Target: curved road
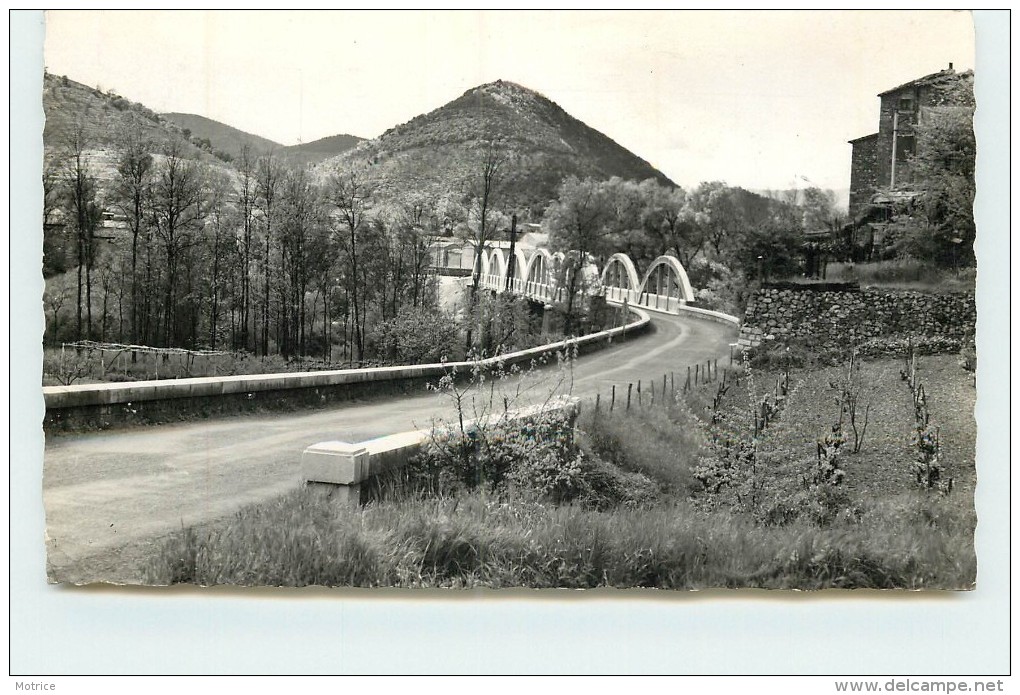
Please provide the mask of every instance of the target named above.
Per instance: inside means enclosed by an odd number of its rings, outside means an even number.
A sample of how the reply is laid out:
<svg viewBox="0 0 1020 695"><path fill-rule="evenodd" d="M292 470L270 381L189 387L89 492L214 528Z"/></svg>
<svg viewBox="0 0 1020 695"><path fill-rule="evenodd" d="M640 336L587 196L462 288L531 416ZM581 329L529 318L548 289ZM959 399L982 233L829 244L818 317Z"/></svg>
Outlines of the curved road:
<svg viewBox="0 0 1020 695"><path fill-rule="evenodd" d="M152 541L184 526L216 520L248 504L277 496L300 485L300 454L307 445L326 440L361 441L382 435L429 427L435 417L450 418L455 412L448 394L427 392L420 395L343 404L324 410L227 418L120 431L47 437L44 460L43 494L47 525L47 561L50 580L83 583L98 581L140 583L137 567ZM557 384L578 396L593 396L597 391L607 400L612 384L617 384L617 403L626 397L626 383L656 378L660 389L663 373L686 371L687 366L728 355L728 343L735 341L735 328L699 319L652 314L651 332L579 358L570 372L550 366L520 381L510 380L503 387L517 392L519 382L524 389L515 406L545 399ZM502 406L502 395L493 397Z"/></svg>

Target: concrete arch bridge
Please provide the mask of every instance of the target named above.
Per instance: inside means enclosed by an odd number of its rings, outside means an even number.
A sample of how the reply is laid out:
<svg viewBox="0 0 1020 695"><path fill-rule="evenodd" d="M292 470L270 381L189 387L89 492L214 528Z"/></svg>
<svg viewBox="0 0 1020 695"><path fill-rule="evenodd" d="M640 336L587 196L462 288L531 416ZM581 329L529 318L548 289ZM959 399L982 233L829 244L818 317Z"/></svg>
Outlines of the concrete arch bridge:
<svg viewBox="0 0 1020 695"><path fill-rule="evenodd" d="M601 269L590 257L581 270L582 276L577 284L589 295L604 295L608 303L619 305L626 301L629 305L657 311L675 314L695 298L686 270L675 256L662 255L653 260L642 275L627 254L617 253L609 257ZM499 293L507 291L543 302L564 301L570 284L570 269L563 253L551 253L545 248L526 248L516 247L512 255L507 247L498 246L485 249L481 261L480 286Z"/></svg>

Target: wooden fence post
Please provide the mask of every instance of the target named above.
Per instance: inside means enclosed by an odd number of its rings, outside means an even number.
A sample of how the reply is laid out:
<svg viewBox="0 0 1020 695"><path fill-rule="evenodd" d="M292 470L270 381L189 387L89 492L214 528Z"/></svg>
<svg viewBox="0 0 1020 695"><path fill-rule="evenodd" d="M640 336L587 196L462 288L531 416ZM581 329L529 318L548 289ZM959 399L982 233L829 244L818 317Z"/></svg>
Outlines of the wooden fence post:
<svg viewBox="0 0 1020 695"><path fill-rule="evenodd" d="M628 382L628 386L627 401L626 410L629 411L631 403L631 396L633 384Z"/></svg>
<svg viewBox="0 0 1020 695"><path fill-rule="evenodd" d="M615 402L615 395L616 387L613 383L612 388L611 395L610 412L612 412L614 408Z"/></svg>

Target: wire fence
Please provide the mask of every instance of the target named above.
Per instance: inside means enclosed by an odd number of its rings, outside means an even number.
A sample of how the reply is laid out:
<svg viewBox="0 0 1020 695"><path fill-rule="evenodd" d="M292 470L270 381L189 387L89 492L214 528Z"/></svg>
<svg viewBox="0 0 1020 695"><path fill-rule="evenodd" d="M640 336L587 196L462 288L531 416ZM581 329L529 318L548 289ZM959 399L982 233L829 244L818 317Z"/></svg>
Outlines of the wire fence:
<svg viewBox="0 0 1020 695"><path fill-rule="evenodd" d="M671 371L663 373L661 378L639 379L635 382L611 384L604 400L602 390L596 392L593 401L595 412L622 410L627 413L633 408L652 407L658 404L664 406L675 401L677 394L686 393L699 386L719 382L725 383L728 377L729 367L725 365L720 376L718 357L687 366L685 371ZM729 363L732 367L732 354Z"/></svg>

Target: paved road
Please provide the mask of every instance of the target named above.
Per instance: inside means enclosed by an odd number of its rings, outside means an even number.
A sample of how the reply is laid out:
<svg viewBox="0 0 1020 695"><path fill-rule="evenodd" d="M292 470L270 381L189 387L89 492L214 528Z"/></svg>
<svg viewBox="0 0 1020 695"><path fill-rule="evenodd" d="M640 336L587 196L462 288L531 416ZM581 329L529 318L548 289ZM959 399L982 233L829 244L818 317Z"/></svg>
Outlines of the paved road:
<svg viewBox="0 0 1020 695"><path fill-rule="evenodd" d="M133 567L151 542L184 526L215 520L253 502L273 498L299 485L300 454L307 445L324 440L360 441L385 434L428 427L435 417L451 417L455 411L448 395L424 391L421 395L346 404L317 411L234 417L119 431L47 437L45 452L43 490L47 521L48 570L51 581L85 582L103 580L131 583L141 581ZM735 341L735 330L722 324L653 314L653 331L578 359L569 373L551 366L525 379L520 405L545 399L555 382L583 397L599 392L607 399L611 385L617 384L617 397L625 396L627 383L656 378L661 385L661 375L710 358L728 356L728 343ZM502 387L507 395L517 392L519 381L510 380ZM493 400L503 402L499 391Z"/></svg>

